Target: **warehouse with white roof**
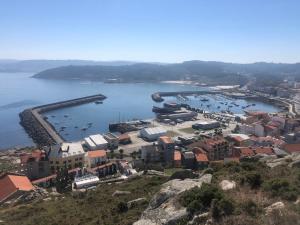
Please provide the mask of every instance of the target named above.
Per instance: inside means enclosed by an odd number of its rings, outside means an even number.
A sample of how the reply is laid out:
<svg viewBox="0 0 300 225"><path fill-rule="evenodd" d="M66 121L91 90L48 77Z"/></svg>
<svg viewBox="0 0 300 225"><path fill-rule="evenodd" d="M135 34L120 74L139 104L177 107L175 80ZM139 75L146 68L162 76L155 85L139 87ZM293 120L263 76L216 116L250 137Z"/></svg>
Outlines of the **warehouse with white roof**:
<svg viewBox="0 0 300 225"><path fill-rule="evenodd" d="M163 136L167 134L167 131L165 129L158 127L155 127L151 128L144 128L140 130L140 136L145 139L149 141L153 141L157 140L160 136Z"/></svg>
<svg viewBox="0 0 300 225"><path fill-rule="evenodd" d="M84 139L86 144L91 150L100 149L107 149L108 142L107 142L103 136L99 134L94 134L96 135L92 135Z"/></svg>

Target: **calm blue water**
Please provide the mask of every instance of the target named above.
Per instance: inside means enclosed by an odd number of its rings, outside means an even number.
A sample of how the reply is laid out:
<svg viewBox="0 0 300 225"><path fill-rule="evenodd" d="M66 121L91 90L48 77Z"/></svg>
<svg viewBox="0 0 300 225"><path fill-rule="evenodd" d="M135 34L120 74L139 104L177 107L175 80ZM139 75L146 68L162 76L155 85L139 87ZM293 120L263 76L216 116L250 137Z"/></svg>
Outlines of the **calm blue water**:
<svg viewBox="0 0 300 225"><path fill-rule="evenodd" d="M61 134L66 140L77 140L94 133L100 133L108 131L108 123L119 121L119 117L123 121L127 120L151 118L155 117L152 111L153 102L150 95L154 92L161 91L196 90L204 89L199 87L192 87L188 85L164 84L107 84L99 82L73 81L59 81L43 80L31 78L32 74L20 73L0 73L0 149L18 146L23 146L34 145L19 123L18 113L27 108L43 104L75 98L101 93L108 97L102 104L96 104L92 103L50 112L46 114L49 118L49 121L58 129L63 126L68 127ZM210 111L222 110L217 108L217 106L223 97L206 96L210 99L209 103L200 101L196 98L190 97L189 103L194 106L201 107L202 102L203 108ZM254 108L271 112L276 111L278 109L268 104L254 102L257 104ZM93 124L86 132L80 129L87 126L89 122ZM242 107L230 109L237 113L242 113ZM238 104L247 105L248 101L239 100ZM207 104L211 104L210 108L205 108ZM169 100L176 100L174 97ZM226 109L225 106L219 105ZM67 113L68 117L64 117Z"/></svg>

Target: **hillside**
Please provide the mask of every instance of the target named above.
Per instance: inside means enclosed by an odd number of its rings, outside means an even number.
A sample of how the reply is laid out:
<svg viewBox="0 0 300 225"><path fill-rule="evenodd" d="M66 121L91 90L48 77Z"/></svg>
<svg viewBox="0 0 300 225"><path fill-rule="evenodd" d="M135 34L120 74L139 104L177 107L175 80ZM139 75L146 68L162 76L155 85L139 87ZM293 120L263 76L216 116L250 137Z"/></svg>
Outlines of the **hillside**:
<svg viewBox="0 0 300 225"><path fill-rule="evenodd" d="M31 72L36 73L45 70L58 67L73 65L81 66L86 65L108 65L112 66L125 65L129 65L134 63L135 62L125 61L103 61L81 60L0 60L0 72Z"/></svg>
<svg viewBox="0 0 300 225"><path fill-rule="evenodd" d="M28 225L35 224L75 224L129 225L134 223L138 225L144 224L176 224L181 225L186 224L193 219L193 225L207 224L208 219L211 225L250 225L254 224L261 225L298 225L300 220L300 205L299 201L300 185L300 171L298 167L293 168L283 165L272 168L267 167L265 163L251 160L240 163L230 163L226 165L216 164L205 171L200 171L203 175L196 175L186 170L177 171L169 178L150 175L144 175L122 183L104 184L99 185L96 190L51 196L43 200L36 200L32 203L4 207L0 207L0 220L5 221L5 224L24 224ZM226 180L236 185L226 190L219 184ZM128 208L128 202L132 201L136 202ZM120 194L114 195L115 190Z"/></svg>
<svg viewBox="0 0 300 225"><path fill-rule="evenodd" d="M73 79L105 81L109 79L115 79L120 82L153 82L171 80L191 79L202 83L219 84L243 84L247 82L247 76L254 75L259 78L260 76L264 77L275 76L286 76L291 75L296 76L300 76L300 64L284 64L264 63L240 64L217 62L195 61L187 61L182 63L166 64L139 63L128 65L111 66L105 65L66 66L50 69L41 72L34 75L35 78L52 79L61 79L68 80Z"/></svg>

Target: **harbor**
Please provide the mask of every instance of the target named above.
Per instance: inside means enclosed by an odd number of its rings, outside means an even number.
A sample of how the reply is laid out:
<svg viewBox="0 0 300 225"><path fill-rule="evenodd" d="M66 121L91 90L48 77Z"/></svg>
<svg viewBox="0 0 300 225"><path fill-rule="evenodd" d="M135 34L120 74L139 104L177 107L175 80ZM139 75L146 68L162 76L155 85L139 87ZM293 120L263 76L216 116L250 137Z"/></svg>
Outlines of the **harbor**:
<svg viewBox="0 0 300 225"><path fill-rule="evenodd" d="M59 134L53 126L47 120L48 118L43 116L43 112L44 113L68 107L75 106L92 102L103 101L106 97L103 95L100 94L96 95L79 98L53 103L35 107L30 109L27 109L20 113L20 117L21 121L20 123L24 128L30 137L34 140L37 145L42 146L47 145L60 144L64 142L64 139ZM69 117L66 114L65 117Z"/></svg>

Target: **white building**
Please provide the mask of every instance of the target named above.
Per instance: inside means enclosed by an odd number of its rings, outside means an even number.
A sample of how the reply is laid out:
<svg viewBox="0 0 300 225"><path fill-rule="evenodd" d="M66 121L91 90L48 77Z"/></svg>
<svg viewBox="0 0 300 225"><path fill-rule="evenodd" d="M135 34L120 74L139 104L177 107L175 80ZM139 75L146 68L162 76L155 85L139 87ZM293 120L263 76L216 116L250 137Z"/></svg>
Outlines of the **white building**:
<svg viewBox="0 0 300 225"><path fill-rule="evenodd" d="M160 136L165 136L167 133L168 132L164 129L159 127L155 127L153 128L144 128L140 130L140 135L141 137L147 139L145 140L153 141L157 140Z"/></svg>
<svg viewBox="0 0 300 225"><path fill-rule="evenodd" d="M102 135L98 134L94 135L92 135L84 139L87 145L91 150L100 149L107 149L108 143Z"/></svg>
<svg viewBox="0 0 300 225"><path fill-rule="evenodd" d="M98 177L93 175L88 174L90 175L85 175L81 177L75 177L74 182L74 186L76 189L92 187L92 186L96 186L99 182L100 181Z"/></svg>
<svg viewBox="0 0 300 225"><path fill-rule="evenodd" d="M259 137L265 136L264 127L259 123L255 123L248 125L249 124L244 124L240 125L240 133L245 134L250 134L255 135Z"/></svg>
<svg viewBox="0 0 300 225"><path fill-rule="evenodd" d="M202 121L192 125L193 128L196 129L202 129L206 130L211 129L218 128L220 127L220 123L217 121L214 120L210 121Z"/></svg>

